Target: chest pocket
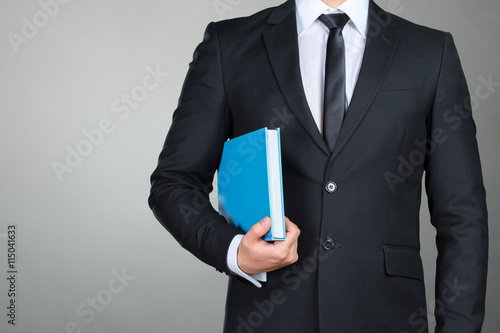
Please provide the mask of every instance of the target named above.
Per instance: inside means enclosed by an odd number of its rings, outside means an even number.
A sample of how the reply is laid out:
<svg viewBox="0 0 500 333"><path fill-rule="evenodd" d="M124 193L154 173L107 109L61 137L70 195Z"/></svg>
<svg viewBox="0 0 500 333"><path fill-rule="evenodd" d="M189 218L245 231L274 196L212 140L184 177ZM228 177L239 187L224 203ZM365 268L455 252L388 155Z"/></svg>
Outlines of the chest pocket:
<svg viewBox="0 0 500 333"><path fill-rule="evenodd" d="M386 91L407 90L423 90L425 86L425 78L421 77L391 77L393 78L388 78L383 81L380 91Z"/></svg>

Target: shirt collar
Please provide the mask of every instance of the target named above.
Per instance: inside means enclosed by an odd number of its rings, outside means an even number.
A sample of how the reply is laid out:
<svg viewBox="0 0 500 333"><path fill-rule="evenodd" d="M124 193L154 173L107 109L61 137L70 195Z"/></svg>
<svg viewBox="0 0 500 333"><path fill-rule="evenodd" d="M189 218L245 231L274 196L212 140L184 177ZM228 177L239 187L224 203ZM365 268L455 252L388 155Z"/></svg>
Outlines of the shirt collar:
<svg viewBox="0 0 500 333"><path fill-rule="evenodd" d="M298 35L299 35L309 27L319 16L327 11L331 11L333 9L321 0L295 0L296 4L297 29ZM369 0L347 0L339 6L336 9L347 14L354 24L359 32L366 38Z"/></svg>

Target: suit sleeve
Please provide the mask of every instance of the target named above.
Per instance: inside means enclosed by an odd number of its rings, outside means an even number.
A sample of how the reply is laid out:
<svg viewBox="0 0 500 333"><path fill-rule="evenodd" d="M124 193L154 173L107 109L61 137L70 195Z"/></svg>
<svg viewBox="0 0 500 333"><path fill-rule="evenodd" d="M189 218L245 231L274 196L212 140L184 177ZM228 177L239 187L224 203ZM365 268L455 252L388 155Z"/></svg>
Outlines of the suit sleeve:
<svg viewBox="0 0 500 333"><path fill-rule="evenodd" d="M234 236L242 232L226 222L225 218L218 214L210 204L208 196L212 189L213 176L220 162L223 146L231 131L231 115L226 103L222 75L219 44L214 23L211 23L206 29L203 41L196 49L185 80L177 108L173 115L173 120L160 156L158 165L151 177L152 186L148 203L159 221L182 246L204 262L221 271L229 273L226 260L228 248Z"/></svg>
<svg viewBox="0 0 500 333"><path fill-rule="evenodd" d="M426 169L426 186L432 223L437 231L436 241L438 250L436 284L436 333L480 332L484 316L488 247L487 212L481 168L476 137L476 128L473 120L469 93L458 55L451 34L445 34L440 74L432 111L429 120L430 149Z"/></svg>

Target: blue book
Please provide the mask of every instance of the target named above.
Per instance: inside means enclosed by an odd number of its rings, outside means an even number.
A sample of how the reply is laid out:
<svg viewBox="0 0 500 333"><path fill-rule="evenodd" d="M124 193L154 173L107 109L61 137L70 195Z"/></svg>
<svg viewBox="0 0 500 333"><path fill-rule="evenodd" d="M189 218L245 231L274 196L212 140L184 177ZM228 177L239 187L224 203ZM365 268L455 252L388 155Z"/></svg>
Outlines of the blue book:
<svg viewBox="0 0 500 333"><path fill-rule="evenodd" d="M267 241L285 240L285 227L281 162L280 130L263 128L225 142L217 177L218 189L219 213L226 217L228 221L246 232L255 224L267 216L271 217L271 229L263 238Z"/></svg>

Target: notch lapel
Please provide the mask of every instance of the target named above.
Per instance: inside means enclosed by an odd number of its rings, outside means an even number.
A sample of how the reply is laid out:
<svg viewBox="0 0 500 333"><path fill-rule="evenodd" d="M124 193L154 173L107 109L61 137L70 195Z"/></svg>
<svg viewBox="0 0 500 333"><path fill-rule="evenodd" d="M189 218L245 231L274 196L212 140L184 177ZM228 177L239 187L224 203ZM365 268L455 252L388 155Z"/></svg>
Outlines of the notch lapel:
<svg viewBox="0 0 500 333"><path fill-rule="evenodd" d="M399 37L391 25L391 15L383 10L371 1L370 2L368 24L367 40L361 68L357 83L345 118L342 126L336 146L332 155L333 160L344 147L359 125L368 110L379 90L394 55Z"/></svg>
<svg viewBox="0 0 500 333"><path fill-rule="evenodd" d="M330 154L326 145L318 129L308 105L304 91L300 68L296 20L295 9L295 1L289 0L274 10L267 21L267 23L273 25L263 33L263 37L270 63L282 94L291 110L298 119L310 137L326 154Z"/></svg>

